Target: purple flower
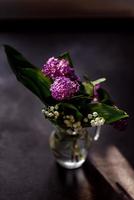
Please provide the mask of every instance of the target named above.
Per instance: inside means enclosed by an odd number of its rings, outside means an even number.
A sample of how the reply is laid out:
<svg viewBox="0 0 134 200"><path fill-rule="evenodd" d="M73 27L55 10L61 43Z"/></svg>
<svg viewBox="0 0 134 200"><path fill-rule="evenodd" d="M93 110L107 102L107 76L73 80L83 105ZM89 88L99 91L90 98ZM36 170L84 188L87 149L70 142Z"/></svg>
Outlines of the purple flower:
<svg viewBox="0 0 134 200"><path fill-rule="evenodd" d="M57 71L57 67L59 63L59 60L56 58L53 57L49 58L49 59L45 65L43 66L42 71L44 74L53 79L54 79L55 75L56 77Z"/></svg>
<svg viewBox="0 0 134 200"><path fill-rule="evenodd" d="M49 59L46 64L45 63L42 69L42 72L46 75L54 80L58 77L64 76L70 78L72 80L79 80L79 79L75 74L74 69L69 66L69 64L68 60L62 59L61 60L53 57L49 58Z"/></svg>
<svg viewBox="0 0 134 200"><path fill-rule="evenodd" d="M100 84L96 84L94 87L94 89L93 94L94 92L93 97L93 101L98 101L99 99L98 91L96 91L100 88Z"/></svg>
<svg viewBox="0 0 134 200"><path fill-rule="evenodd" d="M62 100L71 98L73 95L79 91L79 87L80 87L79 83L77 81L73 81L66 77L58 77L51 86L50 90L53 98L59 101Z"/></svg>

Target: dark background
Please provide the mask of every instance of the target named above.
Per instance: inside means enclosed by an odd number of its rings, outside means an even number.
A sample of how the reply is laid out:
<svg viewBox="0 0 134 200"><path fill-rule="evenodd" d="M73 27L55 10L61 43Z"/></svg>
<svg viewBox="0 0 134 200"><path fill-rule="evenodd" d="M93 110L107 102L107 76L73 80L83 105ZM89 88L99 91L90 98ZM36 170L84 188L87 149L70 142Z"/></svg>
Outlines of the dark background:
<svg viewBox="0 0 134 200"><path fill-rule="evenodd" d="M120 191L111 189L118 181L133 198L134 178L134 174L133 170L134 164L134 146L133 119L134 109L133 105L134 99L133 91L134 69L134 22L133 18L129 16L130 12L125 16L126 11L121 14L121 19L119 10L113 9L109 17L109 10L104 11L88 12L81 15L75 10L76 16L70 18L68 7L62 17L67 18L63 20L57 14L52 18L40 15L36 12L32 17L31 13L27 16L20 5L20 16L19 11L15 6L15 12L12 12L13 4L10 10L9 1L7 4L3 3L3 14L0 18L0 42L1 46L0 51L0 200L38 200L65 199L69 200L74 199L80 199L84 200L91 199L117 199L116 193L120 193ZM107 81L104 86L110 93L118 106L128 112L130 116L129 123L127 130L123 132L119 132L111 127L107 126L103 128L100 140L93 145L89 154L89 159L82 169L68 172L59 168L55 163L52 155L49 149L48 139L53 128L50 122L46 121L41 113L42 103L29 91L17 81L8 64L2 44L8 44L14 47L21 52L36 66L41 67L48 58L52 56L56 56L66 51L70 52L76 71L81 77L86 74L93 80L102 77L106 77ZM123 157L120 158L114 153L109 154L109 149L115 147ZM124 162L126 162L126 172L132 171L127 176L121 174L124 167ZM114 176L113 170L115 170L118 175ZM16 16L9 15L16 12ZM112 160L107 159L109 155ZM124 177L123 181L120 177Z"/></svg>
<svg viewBox="0 0 134 200"><path fill-rule="evenodd" d="M15 18L24 19L31 18L29 19L36 18L58 18L56 17L64 18L68 18L72 17L75 18L79 17L83 18L92 17L96 16L100 18L101 17L134 17L134 4L133 0L100 0L72 0L74 1L68 0L63 0L65 1L59 0L8 0L1 0L0 3L0 18L5 19L11 19Z"/></svg>

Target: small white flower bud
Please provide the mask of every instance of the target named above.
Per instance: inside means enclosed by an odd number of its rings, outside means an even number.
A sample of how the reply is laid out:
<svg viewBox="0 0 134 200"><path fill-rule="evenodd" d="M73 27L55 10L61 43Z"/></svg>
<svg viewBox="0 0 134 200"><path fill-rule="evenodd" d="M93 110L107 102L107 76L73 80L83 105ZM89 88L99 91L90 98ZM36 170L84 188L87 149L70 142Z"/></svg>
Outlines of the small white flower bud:
<svg viewBox="0 0 134 200"><path fill-rule="evenodd" d="M103 118L102 119L101 117L100 122L102 126L105 122L105 119Z"/></svg>
<svg viewBox="0 0 134 200"><path fill-rule="evenodd" d="M95 120L91 120L91 122L90 122L92 127L97 126L95 124Z"/></svg>
<svg viewBox="0 0 134 200"><path fill-rule="evenodd" d="M46 109L45 111L44 109L43 114L48 115L49 113Z"/></svg>
<svg viewBox="0 0 134 200"><path fill-rule="evenodd" d="M72 126L72 124L70 123L66 125L68 126L67 127L71 128Z"/></svg>
<svg viewBox="0 0 134 200"><path fill-rule="evenodd" d="M93 117L97 117L98 115L98 113L97 112L93 112Z"/></svg>
<svg viewBox="0 0 134 200"><path fill-rule="evenodd" d="M92 119L92 114L88 114L88 119Z"/></svg>
<svg viewBox="0 0 134 200"><path fill-rule="evenodd" d="M44 114L45 113L45 109L42 109L42 113Z"/></svg>
<svg viewBox="0 0 134 200"><path fill-rule="evenodd" d="M67 117L65 118L70 119L70 116L68 115L65 116Z"/></svg>
<svg viewBox="0 0 134 200"><path fill-rule="evenodd" d="M70 115L70 120L72 123L75 122L74 116L72 115Z"/></svg>
<svg viewBox="0 0 134 200"><path fill-rule="evenodd" d="M69 121L73 123L74 122L75 122L74 116L72 115L66 115L65 118L69 120Z"/></svg>
<svg viewBox="0 0 134 200"><path fill-rule="evenodd" d="M50 106L49 110L50 108L50 111L54 111L54 106Z"/></svg>
<svg viewBox="0 0 134 200"><path fill-rule="evenodd" d="M50 112L46 111L44 113L46 116L50 114L48 113Z"/></svg>
<svg viewBox="0 0 134 200"><path fill-rule="evenodd" d="M92 121L91 126L94 127L96 126L94 121L93 123Z"/></svg>
<svg viewBox="0 0 134 200"><path fill-rule="evenodd" d="M79 127L78 126L77 123L74 123L73 126L75 128Z"/></svg>
<svg viewBox="0 0 134 200"><path fill-rule="evenodd" d="M59 106L57 105L55 105L54 109L55 107L55 110L58 110Z"/></svg>
<svg viewBox="0 0 134 200"><path fill-rule="evenodd" d="M49 113L48 116L49 117L53 117L54 116L53 113Z"/></svg>
<svg viewBox="0 0 134 200"><path fill-rule="evenodd" d="M88 118L84 118L83 120L86 124L88 122Z"/></svg>
<svg viewBox="0 0 134 200"><path fill-rule="evenodd" d="M100 121L100 117L95 118L95 121L98 122Z"/></svg>
<svg viewBox="0 0 134 200"><path fill-rule="evenodd" d="M101 126L102 125L101 121L98 121L97 124L97 126Z"/></svg>
<svg viewBox="0 0 134 200"><path fill-rule="evenodd" d="M95 122L97 121L94 122L95 126L98 126L99 124L99 122Z"/></svg>
<svg viewBox="0 0 134 200"><path fill-rule="evenodd" d="M64 120L64 124L65 123L67 127L72 127L72 125L69 120Z"/></svg>
<svg viewBox="0 0 134 200"><path fill-rule="evenodd" d="M73 124L75 121L75 119L70 119L70 120Z"/></svg>
<svg viewBox="0 0 134 200"><path fill-rule="evenodd" d="M94 123L95 121L96 120L91 120L90 123Z"/></svg>
<svg viewBox="0 0 134 200"><path fill-rule="evenodd" d="M58 117L59 116L59 112L58 111L54 111L54 115Z"/></svg>
<svg viewBox="0 0 134 200"><path fill-rule="evenodd" d="M77 127L79 127L81 126L81 122L79 120L77 123L76 121Z"/></svg>
<svg viewBox="0 0 134 200"><path fill-rule="evenodd" d="M65 125L66 124L71 123L67 120L64 120Z"/></svg>

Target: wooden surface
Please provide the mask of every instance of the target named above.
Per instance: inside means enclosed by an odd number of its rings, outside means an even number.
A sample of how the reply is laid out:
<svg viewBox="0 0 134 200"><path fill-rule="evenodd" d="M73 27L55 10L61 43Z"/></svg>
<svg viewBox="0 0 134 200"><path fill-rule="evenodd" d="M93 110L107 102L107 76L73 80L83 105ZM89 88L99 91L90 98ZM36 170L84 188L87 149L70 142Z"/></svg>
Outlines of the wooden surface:
<svg viewBox="0 0 134 200"><path fill-rule="evenodd" d="M134 152L133 116L134 110L132 106L134 101L134 97L132 96L134 75L134 61L133 57L134 47L134 36L133 32L113 31L106 32L102 30L94 31L81 31L70 30L66 31L61 29L54 30L50 29L39 31L28 30L9 32L0 32L0 44L9 44L15 47L25 55L31 62L40 67L49 57L63 52L69 50L73 59L76 71L81 77L85 74L89 75L92 80L103 76L107 77L107 85L103 84L105 88L109 89L116 103L127 111L131 115L128 128L125 132L119 132L108 126L104 127L99 141L93 144L90 150L88 160L81 169L70 171L64 170L56 165L52 155L50 151L48 142L52 127L50 123L43 118L41 111L42 105L40 101L35 97L16 80L9 67L3 49L0 49L0 200L49 200L54 199L59 200L63 199L68 200L110 199L114 200L123 199L132 200L134 196L133 190L134 186L134 162L133 158Z"/></svg>

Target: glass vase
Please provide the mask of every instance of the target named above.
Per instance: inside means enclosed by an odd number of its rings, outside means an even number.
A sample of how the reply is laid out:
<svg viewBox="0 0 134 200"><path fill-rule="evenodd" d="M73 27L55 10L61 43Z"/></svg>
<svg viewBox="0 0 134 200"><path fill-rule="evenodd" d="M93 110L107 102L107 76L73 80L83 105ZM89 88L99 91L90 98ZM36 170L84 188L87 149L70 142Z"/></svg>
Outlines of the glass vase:
<svg viewBox="0 0 134 200"><path fill-rule="evenodd" d="M50 140L50 147L58 164L59 164L63 167L69 169L74 169L80 167L85 161L87 157L89 148L90 147L93 140L97 140L99 136L100 132L100 127L98 127L96 128L94 134L94 138L86 128L83 128L77 132L74 132L70 130L66 130L59 127L55 127L57 128L51 133Z"/></svg>

